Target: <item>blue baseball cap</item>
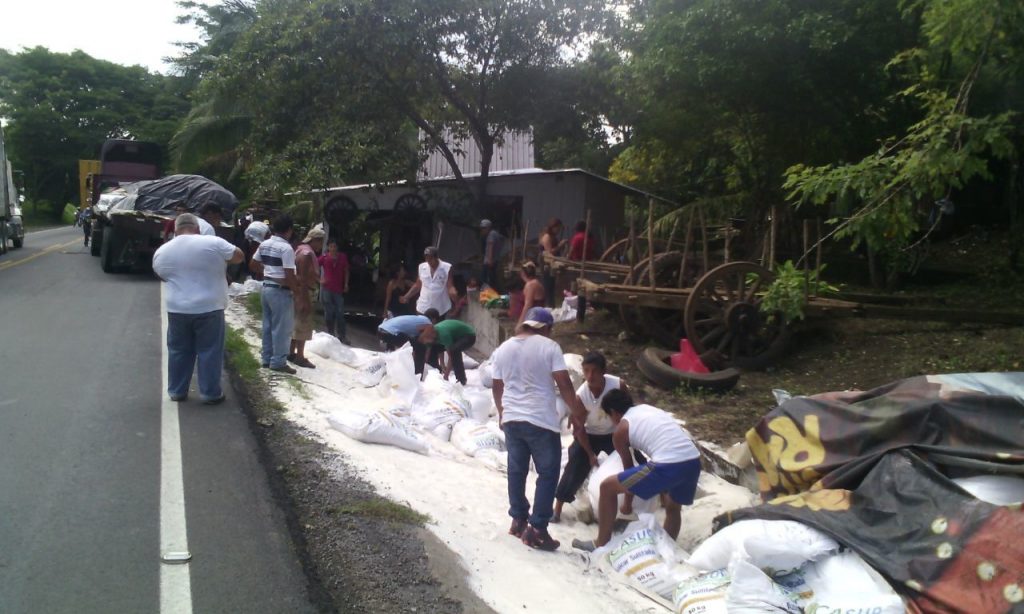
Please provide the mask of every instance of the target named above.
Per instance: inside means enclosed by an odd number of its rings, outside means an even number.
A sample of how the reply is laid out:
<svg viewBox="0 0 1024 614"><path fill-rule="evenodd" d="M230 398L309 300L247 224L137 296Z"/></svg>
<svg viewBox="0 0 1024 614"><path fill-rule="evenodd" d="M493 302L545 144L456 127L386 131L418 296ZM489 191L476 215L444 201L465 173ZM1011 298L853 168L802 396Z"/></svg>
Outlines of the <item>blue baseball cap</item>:
<svg viewBox="0 0 1024 614"><path fill-rule="evenodd" d="M538 330L547 326L553 326L554 320L549 310L543 307L532 307L527 313L522 324Z"/></svg>

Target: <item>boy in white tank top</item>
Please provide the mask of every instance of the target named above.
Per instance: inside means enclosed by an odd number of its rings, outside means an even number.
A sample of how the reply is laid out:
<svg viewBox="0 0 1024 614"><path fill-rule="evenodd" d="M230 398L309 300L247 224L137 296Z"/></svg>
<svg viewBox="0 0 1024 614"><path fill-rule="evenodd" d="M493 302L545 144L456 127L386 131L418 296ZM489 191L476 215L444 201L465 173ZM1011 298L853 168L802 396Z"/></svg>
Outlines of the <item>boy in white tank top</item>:
<svg viewBox="0 0 1024 614"><path fill-rule="evenodd" d="M584 357L582 364L584 381L576 391L575 402L571 409L570 422L573 428L574 441L568 449L568 460L556 490L556 503L552 522L559 522L564 503L573 503L577 492L593 468L598 466L597 456L601 451L610 454L615 450L611 437L616 427L608 414L601 409L600 402L609 391L617 389L627 390L625 384L617 377L606 373L607 361L600 352L589 352Z"/></svg>
<svg viewBox="0 0 1024 614"><path fill-rule="evenodd" d="M700 471L700 454L689 433L679 425L671 415L664 411L649 405L635 405L628 391L614 390L607 393L601 403L602 408L616 425L613 437L614 446L622 458L625 470L601 482L598 514L599 530L597 539L590 541L574 540L573 545L577 549L591 551L608 543L617 514L617 502L619 493L625 495L621 511L625 514L632 513L633 496L649 499L660 494L666 513L664 528L673 539L677 539L681 526L681 506L692 504ZM647 456L649 462L634 467L630 451L631 447Z"/></svg>

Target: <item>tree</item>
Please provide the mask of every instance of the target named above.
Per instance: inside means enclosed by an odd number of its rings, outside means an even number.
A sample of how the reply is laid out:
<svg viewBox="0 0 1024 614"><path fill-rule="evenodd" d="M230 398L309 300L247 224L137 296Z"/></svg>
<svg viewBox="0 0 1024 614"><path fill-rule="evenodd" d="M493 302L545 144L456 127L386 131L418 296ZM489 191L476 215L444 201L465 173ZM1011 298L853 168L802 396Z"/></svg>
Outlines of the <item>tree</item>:
<svg viewBox="0 0 1024 614"><path fill-rule="evenodd" d="M166 145L188 106L179 79L150 73L140 66L126 67L95 59L80 51L67 54L50 52L42 46L13 54L0 50L0 115L9 119L8 143L13 165L25 173L25 186L29 200L50 202L58 216L63 202L77 202L78 187L77 160L95 158L104 140L111 138L136 138Z"/></svg>
<svg viewBox="0 0 1024 614"><path fill-rule="evenodd" d="M897 95L919 109L919 117L897 134L886 138L878 149L853 164L795 165L787 171L786 187L799 204L826 205L836 210L834 236L852 239L854 246L865 244L872 254L880 256L885 266L885 279L874 270L876 283L892 286L906 267L912 248L928 237L927 218L934 224L940 217L932 202L950 197L974 178L993 180L990 161L1020 156L1013 143L1021 134L1019 112L1024 109L1019 82L1024 73L1024 8L1019 3L1001 0L960 0L953 2L918 0L903 4L907 16L920 23L922 44L897 54L889 65L903 75L907 86Z"/></svg>

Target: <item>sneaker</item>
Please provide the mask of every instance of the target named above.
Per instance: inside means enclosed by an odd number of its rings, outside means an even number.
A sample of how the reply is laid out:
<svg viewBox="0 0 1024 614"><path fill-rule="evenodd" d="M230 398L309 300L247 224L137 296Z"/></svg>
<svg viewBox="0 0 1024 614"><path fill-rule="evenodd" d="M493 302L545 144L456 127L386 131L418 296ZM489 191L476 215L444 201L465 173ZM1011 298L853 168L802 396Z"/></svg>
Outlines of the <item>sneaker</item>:
<svg viewBox="0 0 1024 614"><path fill-rule="evenodd" d="M306 368L315 369L315 365L305 357L297 357L291 360L292 363L298 366Z"/></svg>
<svg viewBox="0 0 1024 614"><path fill-rule="evenodd" d="M522 536L522 542L532 548L545 551L553 551L558 549L561 543L552 538L546 529L539 529L532 526L528 526Z"/></svg>
<svg viewBox="0 0 1024 614"><path fill-rule="evenodd" d="M584 540L574 539L571 546L575 549L587 552L592 552L596 549L596 545L594 540Z"/></svg>
<svg viewBox="0 0 1024 614"><path fill-rule="evenodd" d="M201 402L206 405L216 405L222 403L226 399L226 395L223 394L218 397L204 400Z"/></svg>
<svg viewBox="0 0 1024 614"><path fill-rule="evenodd" d="M511 535L517 538L522 538L524 532L527 527L527 519L513 519L511 526L508 532Z"/></svg>
<svg viewBox="0 0 1024 614"><path fill-rule="evenodd" d="M296 368L291 367L286 364L276 367L272 366L268 368L273 371L291 374L296 374L297 372Z"/></svg>

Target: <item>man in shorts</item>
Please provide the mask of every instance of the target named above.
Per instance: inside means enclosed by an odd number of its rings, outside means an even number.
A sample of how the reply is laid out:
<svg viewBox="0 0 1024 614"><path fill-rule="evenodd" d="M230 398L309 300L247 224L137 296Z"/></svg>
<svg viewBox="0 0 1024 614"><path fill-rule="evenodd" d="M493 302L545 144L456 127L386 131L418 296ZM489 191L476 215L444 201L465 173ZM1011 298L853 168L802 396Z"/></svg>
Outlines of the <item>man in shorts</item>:
<svg viewBox="0 0 1024 614"><path fill-rule="evenodd" d="M617 513L618 494L625 494L621 510L622 514L631 514L634 495L646 500L660 494L666 513L664 528L674 540L678 537L681 526L681 506L692 504L700 471L700 454L689 433L679 425L669 413L649 405L635 405L629 393L620 389L607 392L600 405L616 426L613 436L613 443L624 463L624 472L606 478L601 484L598 514L599 530L596 540L574 540L573 547L581 550L590 551L609 543ZM646 463L634 467L629 447L640 451L650 460Z"/></svg>
<svg viewBox="0 0 1024 614"><path fill-rule="evenodd" d="M304 355L305 343L313 338L313 302L320 276L320 267L318 261L318 254L322 249L325 232L321 227L314 227L307 234L300 245L294 251L297 283L298 287L293 297L294 303L294 324L289 353L287 359L297 366L312 369L316 366Z"/></svg>

